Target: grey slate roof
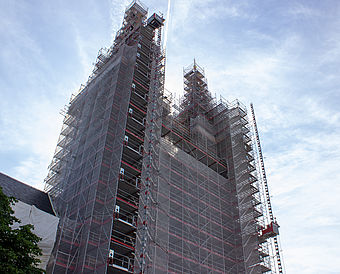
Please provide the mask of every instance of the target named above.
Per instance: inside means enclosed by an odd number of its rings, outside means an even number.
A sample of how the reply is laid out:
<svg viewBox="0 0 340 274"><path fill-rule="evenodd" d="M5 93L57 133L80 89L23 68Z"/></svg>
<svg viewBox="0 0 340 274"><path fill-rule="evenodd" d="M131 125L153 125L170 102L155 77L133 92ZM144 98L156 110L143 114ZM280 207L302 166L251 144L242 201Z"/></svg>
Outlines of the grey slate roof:
<svg viewBox="0 0 340 274"><path fill-rule="evenodd" d="M21 201L29 205L33 205L39 209L51 214L55 216L49 199L47 193L44 192L30 186L12 178L0 172L0 186L2 187L4 194L8 196L12 196Z"/></svg>

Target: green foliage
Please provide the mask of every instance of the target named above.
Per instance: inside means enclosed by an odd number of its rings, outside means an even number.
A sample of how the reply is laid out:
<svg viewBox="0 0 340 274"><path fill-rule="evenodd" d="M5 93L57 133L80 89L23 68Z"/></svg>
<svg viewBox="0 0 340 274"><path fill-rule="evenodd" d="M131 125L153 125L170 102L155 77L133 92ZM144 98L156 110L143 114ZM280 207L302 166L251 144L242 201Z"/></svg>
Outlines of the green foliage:
<svg viewBox="0 0 340 274"><path fill-rule="evenodd" d="M0 273L26 274L44 273L44 271L36 267L40 261L37 256L41 255L41 250L38 246L38 243L41 239L32 232L33 225L27 225L21 226L17 229L12 229L11 227L15 222L20 223L20 222L17 218L13 216L14 212L11 207L17 200L12 197L7 197L3 192L0 186Z"/></svg>

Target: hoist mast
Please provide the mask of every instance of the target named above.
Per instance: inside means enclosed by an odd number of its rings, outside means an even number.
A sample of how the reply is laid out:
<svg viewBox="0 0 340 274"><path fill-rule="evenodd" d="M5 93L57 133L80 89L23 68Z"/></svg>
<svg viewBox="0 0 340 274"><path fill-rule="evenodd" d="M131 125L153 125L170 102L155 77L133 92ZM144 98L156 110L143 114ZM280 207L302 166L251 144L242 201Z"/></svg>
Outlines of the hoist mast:
<svg viewBox="0 0 340 274"><path fill-rule="evenodd" d="M272 238L273 240L275 256L275 262L277 267L278 273L284 273L280 253L280 249L278 239L279 232L278 230L279 226L273 214L270 198L267 179L264 164L263 156L257 126L254 109L252 102L250 105L251 109L253 125L255 133L256 142L259 158L259 163L261 171L262 179L262 184L264 188L264 192L266 203L266 207L268 210L269 220L269 224L260 231L260 237L268 239L268 238Z"/></svg>

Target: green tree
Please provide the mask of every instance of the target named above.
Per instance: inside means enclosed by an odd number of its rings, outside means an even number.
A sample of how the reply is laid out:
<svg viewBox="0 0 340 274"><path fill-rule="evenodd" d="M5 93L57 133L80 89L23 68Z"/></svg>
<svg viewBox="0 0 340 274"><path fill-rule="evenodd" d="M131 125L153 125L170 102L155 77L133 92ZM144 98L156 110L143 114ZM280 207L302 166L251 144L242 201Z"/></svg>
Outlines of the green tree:
<svg viewBox="0 0 340 274"><path fill-rule="evenodd" d="M38 268L37 266L40 262L37 256L41 255L41 250L38 246L38 243L41 239L32 232L33 225L23 225L16 229L12 229L12 225L16 222L20 224L20 220L13 216L14 212L11 207L17 200L13 197L7 197L3 192L0 186L0 273L19 274L28 274L44 273L44 270Z"/></svg>

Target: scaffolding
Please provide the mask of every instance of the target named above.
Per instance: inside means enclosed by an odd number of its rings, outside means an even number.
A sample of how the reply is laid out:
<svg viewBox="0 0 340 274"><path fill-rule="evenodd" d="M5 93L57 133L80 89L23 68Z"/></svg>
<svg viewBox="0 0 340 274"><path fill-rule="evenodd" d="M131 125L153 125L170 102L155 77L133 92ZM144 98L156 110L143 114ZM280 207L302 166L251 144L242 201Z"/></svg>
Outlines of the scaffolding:
<svg viewBox="0 0 340 274"><path fill-rule="evenodd" d="M61 219L57 237L57 242L47 270L54 273L102 273L106 272L123 273L133 271L140 183L144 149L144 135L151 75L151 64L155 58L152 49L156 43L155 31L163 22L161 17L154 15L147 20L147 11L139 1L134 1L126 10L122 27L117 33L113 46L109 49L103 49L99 51L94 69L86 84L77 94L72 96L65 116L62 130L45 184L45 189L49 194L56 210Z"/></svg>
<svg viewBox="0 0 340 274"><path fill-rule="evenodd" d="M149 188L142 188L139 211L148 215L146 230L144 225L136 232L145 231L145 247L142 252L135 251L140 263L134 266L137 273L276 273L277 264L270 253L270 241L276 232L269 232L263 237L265 222L266 200L262 195L263 190L262 179L258 174L257 161L257 152L254 148L256 139L252 132L252 127L248 121L246 107L236 99L232 104L222 98L218 101L212 97L208 89L203 70L194 60L194 64L184 70L184 84L186 93L177 105L171 101L171 94L163 94L163 102L158 104L159 113L155 122L159 131L159 120L161 120L161 136L152 141L152 162L145 162L146 166L153 167L153 172L142 178L149 184ZM137 246L143 246L143 235L137 238ZM142 202L148 199L148 195L150 203Z"/></svg>
<svg viewBox="0 0 340 274"><path fill-rule="evenodd" d="M204 69L195 62L183 70L184 86L185 93L178 103L173 101L172 94L164 89L165 54L161 46L163 19L160 15L154 14L147 18L147 9L138 1L133 1L126 9L122 26L116 35L112 47L99 51L93 71L88 80L71 99L65 115L61 133L45 184L60 220L56 243L47 271L56 273L280 273L280 259L277 246L277 224L273 219L256 124L254 134L247 115L246 107L237 100L230 103L221 97L218 101L209 91Z"/></svg>

